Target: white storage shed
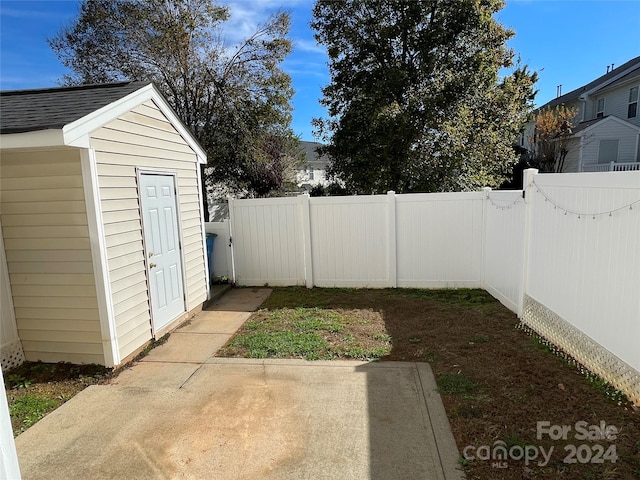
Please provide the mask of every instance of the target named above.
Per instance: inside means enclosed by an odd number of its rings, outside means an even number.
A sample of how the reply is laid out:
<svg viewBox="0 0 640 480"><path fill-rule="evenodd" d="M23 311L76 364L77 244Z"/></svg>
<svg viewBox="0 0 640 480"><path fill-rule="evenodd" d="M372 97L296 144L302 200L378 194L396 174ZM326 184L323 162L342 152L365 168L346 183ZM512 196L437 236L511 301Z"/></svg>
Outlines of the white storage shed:
<svg viewBox="0 0 640 480"><path fill-rule="evenodd" d="M128 82L121 83L7 92L0 92L1 125L0 132L0 355L4 370L23 361L94 363L115 367L133 356L152 339L159 336L200 310L208 297L208 274L202 202L200 165L206 162L205 152L152 83Z"/></svg>

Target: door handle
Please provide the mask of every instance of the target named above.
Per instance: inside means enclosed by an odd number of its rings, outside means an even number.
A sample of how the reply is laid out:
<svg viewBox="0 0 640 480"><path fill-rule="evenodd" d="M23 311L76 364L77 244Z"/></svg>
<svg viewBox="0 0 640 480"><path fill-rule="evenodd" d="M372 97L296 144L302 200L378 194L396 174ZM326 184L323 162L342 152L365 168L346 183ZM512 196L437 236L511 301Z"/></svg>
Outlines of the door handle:
<svg viewBox="0 0 640 480"><path fill-rule="evenodd" d="M148 254L148 258L150 258L154 255L153 252L149 252Z"/></svg>
<svg viewBox="0 0 640 480"><path fill-rule="evenodd" d="M154 263L150 263L149 266L150 269L155 267L158 266Z"/></svg>

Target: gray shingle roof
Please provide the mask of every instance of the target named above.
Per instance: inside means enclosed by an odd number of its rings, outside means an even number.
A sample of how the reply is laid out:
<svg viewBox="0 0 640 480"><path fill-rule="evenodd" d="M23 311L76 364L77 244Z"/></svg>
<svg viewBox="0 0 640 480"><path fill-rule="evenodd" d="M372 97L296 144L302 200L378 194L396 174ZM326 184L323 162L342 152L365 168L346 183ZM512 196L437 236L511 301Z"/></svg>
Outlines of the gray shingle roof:
<svg viewBox="0 0 640 480"><path fill-rule="evenodd" d="M574 135L587 128L597 123L598 123L608 117L609 116L602 116L604 117L597 118L590 120L578 123L577 125L572 128L572 132Z"/></svg>
<svg viewBox="0 0 640 480"><path fill-rule="evenodd" d="M550 101L539 108L552 107L570 102L579 98L583 93L596 87L599 85L608 81L615 77L625 70L635 65L640 69L640 55L630 60L622 65L603 75L585 85L578 88ZM619 79L615 82L623 81L623 79Z"/></svg>
<svg viewBox="0 0 640 480"><path fill-rule="evenodd" d="M64 126L90 113L114 102L132 93L149 84L149 82L122 82L114 83L68 87L27 90L6 91L0 92L0 134L19 133L50 129L60 129Z"/></svg>
<svg viewBox="0 0 640 480"><path fill-rule="evenodd" d="M311 165L326 166L329 162L329 158L325 155L319 156L316 149L322 145L316 142L303 141L299 141L300 147L305 156L304 165Z"/></svg>

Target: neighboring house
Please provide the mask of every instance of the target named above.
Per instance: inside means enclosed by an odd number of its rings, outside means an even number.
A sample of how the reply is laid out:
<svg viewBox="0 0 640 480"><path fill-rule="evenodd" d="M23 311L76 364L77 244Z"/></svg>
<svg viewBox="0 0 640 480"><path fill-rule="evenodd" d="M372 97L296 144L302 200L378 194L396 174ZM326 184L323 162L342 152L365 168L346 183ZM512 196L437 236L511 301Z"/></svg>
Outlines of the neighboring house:
<svg viewBox="0 0 640 480"><path fill-rule="evenodd" d="M559 97L543 105L540 109L555 107L562 104L568 107L574 107L579 111L574 121L573 134L568 143L568 152L563 172L583 172L640 170L640 109L638 105L640 98L640 56L608 72L604 75L581 87ZM522 140L523 146L529 147L526 137L534 138L534 124L530 124Z"/></svg>
<svg viewBox="0 0 640 480"><path fill-rule="evenodd" d="M95 363L113 367L130 359L150 340L159 336L202 308L209 295L199 166L207 161L204 151L152 83L128 82L123 83L7 92L0 92L0 169L0 292L2 296L0 354L3 369L24 361Z"/></svg>
<svg viewBox="0 0 640 480"><path fill-rule="evenodd" d="M329 184L326 173L329 163L329 159L325 156L319 156L316 149L321 145L315 142L300 141L300 147L304 154L304 160L299 166L296 176L296 180L298 187L306 191L310 190L317 185L327 186Z"/></svg>

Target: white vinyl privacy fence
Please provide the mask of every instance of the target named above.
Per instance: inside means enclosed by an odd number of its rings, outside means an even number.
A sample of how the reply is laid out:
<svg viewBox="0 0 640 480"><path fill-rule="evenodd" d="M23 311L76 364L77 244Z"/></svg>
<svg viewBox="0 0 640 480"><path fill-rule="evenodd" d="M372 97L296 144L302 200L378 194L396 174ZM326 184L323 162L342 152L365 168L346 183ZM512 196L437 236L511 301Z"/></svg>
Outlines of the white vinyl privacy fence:
<svg viewBox="0 0 640 480"><path fill-rule="evenodd" d="M240 286L280 286L297 285L335 287L483 288L520 316L523 322L640 403L640 172L618 172L571 174L537 174L535 170L525 171L525 190L419 194L311 198L305 195L299 197L230 201L230 233L233 259L226 273Z"/></svg>
<svg viewBox="0 0 640 480"><path fill-rule="evenodd" d="M484 192L465 193L417 194L311 198L305 195L289 198L234 200L230 202L233 253L236 283L245 286L272 285L276 286L301 285L327 287L481 287Z"/></svg>
<svg viewBox="0 0 640 480"><path fill-rule="evenodd" d="M640 289L640 172L613 172L601 174L591 173L580 174L534 175L528 193L531 199L526 208L525 259L521 319L528 325L593 371L627 393L636 403L640 404Z"/></svg>

